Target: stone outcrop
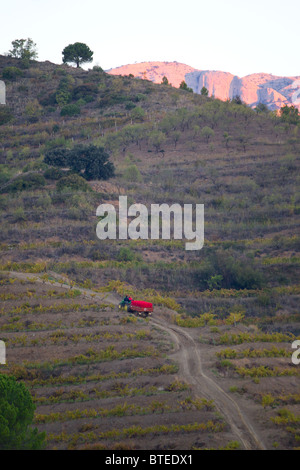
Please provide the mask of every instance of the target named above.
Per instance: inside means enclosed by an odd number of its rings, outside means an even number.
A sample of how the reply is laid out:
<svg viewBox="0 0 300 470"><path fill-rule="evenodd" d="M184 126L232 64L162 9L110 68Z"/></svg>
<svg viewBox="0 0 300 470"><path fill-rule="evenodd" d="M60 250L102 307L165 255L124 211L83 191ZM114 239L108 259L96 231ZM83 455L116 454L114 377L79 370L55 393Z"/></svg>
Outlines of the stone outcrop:
<svg viewBox="0 0 300 470"><path fill-rule="evenodd" d="M184 80L185 75L195 70L194 68L187 65L176 62L141 62L143 63L138 63L119 67L105 71L114 75L127 75L131 74L138 78L145 79L152 81L155 83L161 83L164 76L166 76L170 84L175 87L179 87L181 82Z"/></svg>
<svg viewBox="0 0 300 470"><path fill-rule="evenodd" d="M300 76L292 77L280 77L265 73L261 73L251 74L241 78L230 73L219 71L206 71L198 70L184 64L176 62L145 62L141 63L127 65L108 70L108 73L116 75L127 75L131 74L138 78L151 80L156 83L161 83L164 76L167 76L169 83L178 88L183 79L191 89L196 93L200 93L203 86L207 88L210 96L223 100L227 100L239 96L243 102L254 108L259 102L267 105L271 110L279 109L284 105L296 105L300 110Z"/></svg>

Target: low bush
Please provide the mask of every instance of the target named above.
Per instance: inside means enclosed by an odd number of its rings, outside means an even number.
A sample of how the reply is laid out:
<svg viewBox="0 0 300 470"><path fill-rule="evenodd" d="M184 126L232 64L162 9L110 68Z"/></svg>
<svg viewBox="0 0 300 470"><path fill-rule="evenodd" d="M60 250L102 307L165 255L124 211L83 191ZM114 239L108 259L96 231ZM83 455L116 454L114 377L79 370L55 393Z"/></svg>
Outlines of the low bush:
<svg viewBox="0 0 300 470"><path fill-rule="evenodd" d="M0 125L1 125L5 124L9 122L13 119L13 115L11 111L8 107L4 105L0 105Z"/></svg>
<svg viewBox="0 0 300 470"><path fill-rule="evenodd" d="M18 177L2 190L1 192L10 192L14 193L20 191L38 189L39 189L46 185L46 181L43 175L36 173L30 173L32 174L25 175Z"/></svg>
<svg viewBox="0 0 300 470"><path fill-rule="evenodd" d="M135 254L130 248L126 247L121 247L117 256L117 260L120 261L133 261L135 258Z"/></svg>
<svg viewBox="0 0 300 470"><path fill-rule="evenodd" d="M2 78L5 80L9 80L13 81L22 76L23 76L23 71L20 69L16 67L12 66L7 66L9 67L5 67L2 72Z"/></svg>
<svg viewBox="0 0 300 470"><path fill-rule="evenodd" d="M61 110L61 116L75 116L80 114L81 113L80 106L76 104L68 104L64 106L63 106Z"/></svg>
<svg viewBox="0 0 300 470"><path fill-rule="evenodd" d="M57 191L71 190L74 191L82 191L86 192L91 190L90 186L88 184L85 180L85 179L80 176L76 174L70 174L70 175L60 178L58 182L56 183L56 187Z"/></svg>
<svg viewBox="0 0 300 470"><path fill-rule="evenodd" d="M65 172L64 171L57 168L49 168L44 172L44 176L46 179L53 180L58 180L65 176Z"/></svg>
<svg viewBox="0 0 300 470"><path fill-rule="evenodd" d="M140 182L142 181L142 177L140 172L136 165L134 164L132 164L127 167L123 174L123 176L126 181L133 182Z"/></svg>

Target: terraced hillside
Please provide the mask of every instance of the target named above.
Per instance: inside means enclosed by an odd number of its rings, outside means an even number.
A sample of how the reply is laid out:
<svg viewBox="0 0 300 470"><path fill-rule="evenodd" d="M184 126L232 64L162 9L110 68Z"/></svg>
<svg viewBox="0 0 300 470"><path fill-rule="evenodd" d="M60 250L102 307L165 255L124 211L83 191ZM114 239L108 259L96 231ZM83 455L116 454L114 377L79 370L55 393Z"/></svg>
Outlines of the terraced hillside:
<svg viewBox="0 0 300 470"><path fill-rule="evenodd" d="M191 446L218 446L230 439L230 430L221 415L217 415L213 401L194 394L192 385L178 378L179 366L165 354L173 352L174 346L165 332L149 321L121 313L105 299L107 295L68 288L64 281L59 284L49 276L48 280L26 275L21 277L3 277L1 284L3 304L1 323L1 334L5 341L8 352L7 359L9 372L27 384L37 405L35 423L39 429L47 431L47 449L109 448L130 449L168 449L184 447L188 439Z"/></svg>
<svg viewBox="0 0 300 470"><path fill-rule="evenodd" d="M299 315L299 120L291 114L277 115L263 108L252 110L237 100L226 102L138 79L107 75L98 68L88 71L46 63L35 63L7 82L7 107L1 107L0 195L1 223L1 309L0 339L6 343L7 365L1 365L1 372L14 375L28 386L37 405L35 419L38 428L47 432L47 448L201 449L206 448L292 449L299 447L299 366L292 362L292 343L300 338ZM119 195L127 195L129 203L157 204L205 204L205 243L201 251L185 251L185 240L99 240L96 235L96 207L107 201L117 206ZM115 176L106 181L78 179L80 186L73 186L61 169L48 166L43 159L50 150L75 149L79 144L104 147L116 169ZM116 306L125 293L154 302L153 319L147 320L119 312ZM0 72L9 67L21 67L16 60L7 64L7 58L0 58Z"/></svg>

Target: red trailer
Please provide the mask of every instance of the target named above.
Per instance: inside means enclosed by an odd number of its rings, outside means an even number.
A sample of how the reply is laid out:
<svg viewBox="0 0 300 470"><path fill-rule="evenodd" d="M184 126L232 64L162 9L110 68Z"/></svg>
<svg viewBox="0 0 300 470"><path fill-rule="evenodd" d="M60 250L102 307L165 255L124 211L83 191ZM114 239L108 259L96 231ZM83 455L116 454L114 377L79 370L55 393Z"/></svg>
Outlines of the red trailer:
<svg viewBox="0 0 300 470"><path fill-rule="evenodd" d="M153 311L153 304L149 302L133 300L134 299L126 297L119 303L119 308L125 310L129 312L135 313L138 315L146 317L150 315Z"/></svg>

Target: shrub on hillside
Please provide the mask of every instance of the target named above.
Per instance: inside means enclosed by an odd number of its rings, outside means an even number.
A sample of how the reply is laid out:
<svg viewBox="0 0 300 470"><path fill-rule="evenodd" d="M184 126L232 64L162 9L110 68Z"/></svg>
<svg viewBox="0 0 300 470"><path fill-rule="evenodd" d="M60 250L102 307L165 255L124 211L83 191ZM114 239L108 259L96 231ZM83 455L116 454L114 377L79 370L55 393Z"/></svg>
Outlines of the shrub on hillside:
<svg viewBox="0 0 300 470"><path fill-rule="evenodd" d="M72 174L67 176L60 179L59 180L56 184L56 189L59 191L67 190L76 191L83 191L85 192L91 190L90 186L88 184L85 180L85 179L80 176L76 174Z"/></svg>
<svg viewBox="0 0 300 470"><path fill-rule="evenodd" d="M77 173L84 178L88 180L97 179L102 179L106 180L113 176L115 171L114 165L109 160L109 156L102 148L91 145L89 146L78 145L70 150L62 148L54 149L47 152L44 160L48 165L57 166L64 168L68 168Z"/></svg>
<svg viewBox="0 0 300 470"><path fill-rule="evenodd" d="M128 101L125 106L126 111L127 110L131 110L135 108L136 107L135 103L131 102L133 101Z"/></svg>
<svg viewBox="0 0 300 470"><path fill-rule="evenodd" d="M138 106L134 108L133 107L131 114L131 118L134 120L140 121L144 121L145 117L146 117L146 113L144 109Z"/></svg>
<svg viewBox="0 0 300 470"><path fill-rule="evenodd" d="M39 103L43 106L56 106L57 104L56 98L56 94L55 92L53 93L54 92L46 94L43 93L39 95L38 96Z"/></svg>
<svg viewBox="0 0 300 470"><path fill-rule="evenodd" d="M39 159L35 161L30 161L29 163L24 166L22 172L25 173L31 171L46 170L48 166L47 166L45 162Z"/></svg>
<svg viewBox="0 0 300 470"><path fill-rule="evenodd" d="M298 108L294 106L290 106L286 105L282 107L281 106L280 112L281 120L290 124L298 124L300 120L300 116Z"/></svg>
<svg viewBox="0 0 300 470"><path fill-rule="evenodd" d="M15 80L19 77L23 76L23 71L20 69L16 67L12 66L7 66L9 67L5 67L2 72L2 78L5 80L9 80L13 81Z"/></svg>
<svg viewBox="0 0 300 470"><path fill-rule="evenodd" d="M54 148L52 149L47 151L44 158L44 162L48 165L53 166L63 167L67 167L69 165L68 160L70 152L71 151L65 148Z"/></svg>
<svg viewBox="0 0 300 470"><path fill-rule="evenodd" d="M63 106L61 110L61 116L75 116L80 114L81 110L80 111L80 106L76 104L68 104L64 106Z"/></svg>
<svg viewBox="0 0 300 470"><path fill-rule="evenodd" d="M12 112L11 111L8 107L4 105L0 105L0 125L6 124L6 123L10 122L13 118Z"/></svg>
<svg viewBox="0 0 300 470"><path fill-rule="evenodd" d="M98 93L98 87L94 84L89 83L85 83L74 88L72 92L72 99L74 100L78 100L82 99L86 102L90 102L95 100L95 98Z"/></svg>
<svg viewBox="0 0 300 470"><path fill-rule="evenodd" d="M8 182L11 178L13 173L12 172L10 168L3 165L1 165L0 168L0 185L2 185Z"/></svg>
<svg viewBox="0 0 300 470"><path fill-rule="evenodd" d="M31 173L31 174L20 176L13 180L9 185L4 188L1 192L5 193L6 192L12 192L12 193L20 191L38 189L43 187L46 183L46 181L43 175L36 173Z"/></svg>
<svg viewBox="0 0 300 470"><path fill-rule="evenodd" d="M135 253L128 247L121 247L118 254L117 255L116 259L119 261L133 261L135 258Z"/></svg>
<svg viewBox="0 0 300 470"><path fill-rule="evenodd" d="M134 164L130 165L124 170L123 176L127 181L134 182L138 182L142 181L142 177L140 172L136 165Z"/></svg>
<svg viewBox="0 0 300 470"><path fill-rule="evenodd" d="M249 258L236 258L233 253L222 250L218 250L217 252L212 254L210 258L210 262L214 269L222 278L220 287L238 289L260 289L264 284L263 274L257 270Z"/></svg>
<svg viewBox="0 0 300 470"><path fill-rule="evenodd" d="M46 169L44 173L44 177L47 179L52 180L58 180L65 176L65 172L64 171L59 169L60 168L49 167L51 168Z"/></svg>

